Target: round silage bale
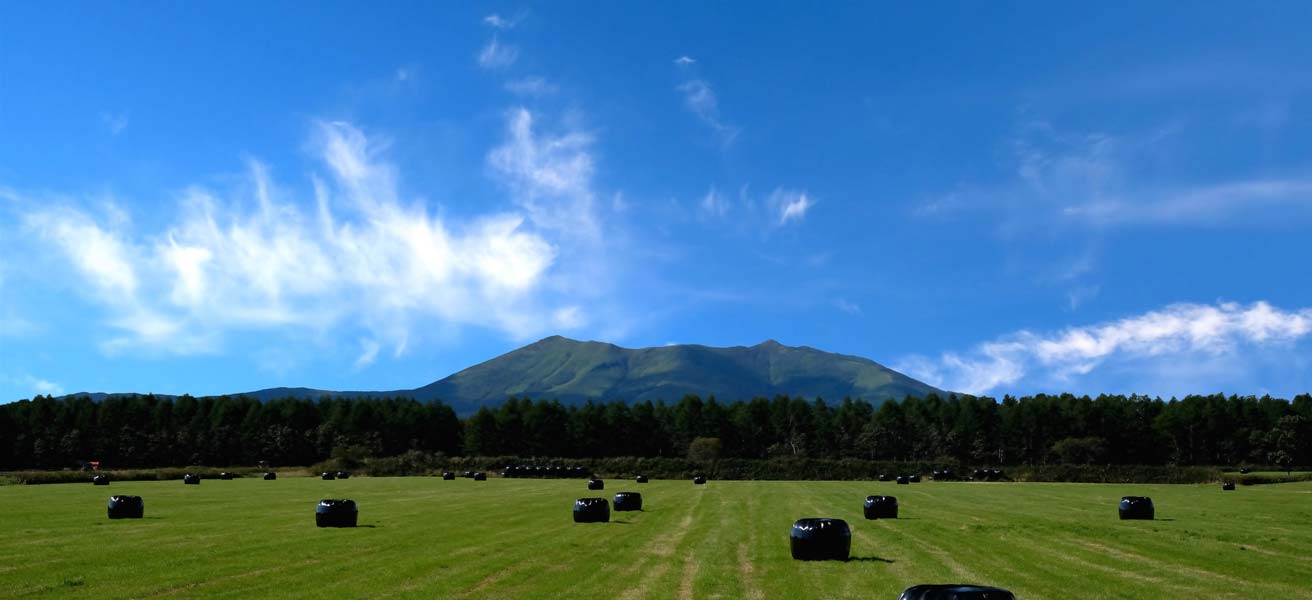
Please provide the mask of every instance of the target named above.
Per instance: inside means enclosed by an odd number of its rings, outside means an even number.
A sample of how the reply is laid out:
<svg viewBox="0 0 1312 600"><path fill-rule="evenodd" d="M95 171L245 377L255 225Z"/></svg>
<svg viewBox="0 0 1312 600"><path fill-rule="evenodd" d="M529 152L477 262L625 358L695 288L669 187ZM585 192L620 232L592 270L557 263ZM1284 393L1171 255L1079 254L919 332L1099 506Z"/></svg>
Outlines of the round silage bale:
<svg viewBox="0 0 1312 600"><path fill-rule="evenodd" d="M864 515L866 519L894 519L898 518L898 502L897 498L893 496L877 495L871 495L866 497L864 504Z"/></svg>
<svg viewBox="0 0 1312 600"><path fill-rule="evenodd" d="M899 600L1015 600L1015 596L1007 590L993 587L956 584L930 584L909 587L899 596Z"/></svg>
<svg viewBox="0 0 1312 600"><path fill-rule="evenodd" d="M1152 501L1150 497L1126 496L1121 499L1118 508L1118 515L1121 520L1153 520L1155 515L1155 509Z"/></svg>
<svg viewBox="0 0 1312 600"><path fill-rule="evenodd" d="M122 495L114 495L109 498L107 505L108 519L138 519L143 518L144 512L144 502L140 496Z"/></svg>
<svg viewBox="0 0 1312 600"><path fill-rule="evenodd" d="M792 558L796 560L833 560L846 561L849 557L851 541L851 529L843 519L819 518L805 518L795 521L790 532L790 546Z"/></svg>
<svg viewBox="0 0 1312 600"><path fill-rule="evenodd" d="M578 498L574 504L573 517L575 523L605 523L609 521L609 504L605 498Z"/></svg>
<svg viewBox="0 0 1312 600"><path fill-rule="evenodd" d="M641 511L643 508L643 499L640 493L634 492L618 492L613 499L615 512L626 511Z"/></svg>
<svg viewBox="0 0 1312 600"><path fill-rule="evenodd" d="M315 513L316 527L356 527L358 520L358 508L355 502L349 499L323 499L317 504Z"/></svg>

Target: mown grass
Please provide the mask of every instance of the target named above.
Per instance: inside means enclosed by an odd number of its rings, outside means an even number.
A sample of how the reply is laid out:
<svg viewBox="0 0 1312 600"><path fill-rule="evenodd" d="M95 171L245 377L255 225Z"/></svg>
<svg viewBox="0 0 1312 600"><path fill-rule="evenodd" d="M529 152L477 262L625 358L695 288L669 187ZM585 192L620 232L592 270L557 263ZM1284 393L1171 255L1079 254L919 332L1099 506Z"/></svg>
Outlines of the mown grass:
<svg viewBox="0 0 1312 600"><path fill-rule="evenodd" d="M442 481L438 478L353 478L344 482L289 477L269 482L251 478L186 486L178 481L115 482L108 488L82 484L0 487L0 597L64 597L113 598L214 596L480 598L892 598L914 583L957 581L1003 586L1026 598L1178 598L1237 597L1312 598L1312 482L1253 487L1223 493L1218 486L1003 483L748 482L714 481L699 487L685 481L657 481L643 485L608 479L604 496L630 490L644 493L644 513L613 513L610 524L575 525L570 518L573 498L599 495L577 480ZM792 520L812 516L844 517L854 527L852 562L804 563L790 560L787 537ZM318 498L350 497L360 503L360 529L316 529L312 512ZM145 498L145 520L108 521L104 502L109 494L136 494ZM861 519L861 499L874 492L899 496L902 519L875 521ZM1116 504L1121 495L1150 495L1156 503L1158 521L1117 521Z"/></svg>

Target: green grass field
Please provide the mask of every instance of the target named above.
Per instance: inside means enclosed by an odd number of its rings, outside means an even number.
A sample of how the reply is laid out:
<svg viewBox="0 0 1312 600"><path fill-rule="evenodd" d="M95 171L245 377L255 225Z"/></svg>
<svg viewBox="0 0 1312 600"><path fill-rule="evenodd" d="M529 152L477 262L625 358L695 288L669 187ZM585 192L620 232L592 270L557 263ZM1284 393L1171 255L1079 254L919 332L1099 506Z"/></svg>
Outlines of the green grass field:
<svg viewBox="0 0 1312 600"><path fill-rule="evenodd" d="M581 480L441 480L437 478L356 478L340 481L285 477L277 481L243 479L184 486L180 481L0 487L0 596L114 598L224 596L371 598L894 598L907 585L932 582L968 582L1004 586L1023 598L1184 598L1217 597L1312 598L1312 483L1254 486L1223 493L1218 486L926 483L908 486L871 482L712 482L700 487L685 481L628 482L608 479L605 492L588 492ZM807 563L790 560L787 535L794 519L812 516L843 517L853 526L852 562ZM613 513L610 524L573 524L572 500L584 496L611 496L618 491L642 491L646 510L640 513ZM317 529L313 509L320 498L352 498L360 504L359 529ZM108 521L104 505L109 494L136 494L145 498L146 519ZM1115 508L1121 495L1150 495L1156 503L1158 521L1118 521ZM903 519L865 521L860 510L865 494L898 495Z"/></svg>

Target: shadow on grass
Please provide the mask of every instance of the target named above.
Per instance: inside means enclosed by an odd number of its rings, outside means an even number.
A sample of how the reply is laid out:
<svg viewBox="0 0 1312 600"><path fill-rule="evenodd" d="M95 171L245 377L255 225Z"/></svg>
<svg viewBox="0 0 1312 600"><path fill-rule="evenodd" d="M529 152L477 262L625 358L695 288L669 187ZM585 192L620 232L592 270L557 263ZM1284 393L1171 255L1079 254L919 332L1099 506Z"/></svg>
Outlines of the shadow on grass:
<svg viewBox="0 0 1312 600"><path fill-rule="evenodd" d="M633 523L629 521L618 520L609 521L612 522L610 523L629 525Z"/></svg>
<svg viewBox="0 0 1312 600"><path fill-rule="evenodd" d="M849 558L849 562L877 562L891 564L896 561L876 556L858 557L860 556L853 556Z"/></svg>

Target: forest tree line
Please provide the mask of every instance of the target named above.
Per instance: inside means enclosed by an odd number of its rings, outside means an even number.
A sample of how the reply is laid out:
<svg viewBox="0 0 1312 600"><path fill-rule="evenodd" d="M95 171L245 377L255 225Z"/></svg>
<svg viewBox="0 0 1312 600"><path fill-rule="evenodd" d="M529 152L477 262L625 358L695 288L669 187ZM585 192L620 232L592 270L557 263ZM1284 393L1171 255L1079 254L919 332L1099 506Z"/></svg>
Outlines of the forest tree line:
<svg viewBox="0 0 1312 600"><path fill-rule="evenodd" d="M1209 395L1166 400L1141 396L1102 395L1094 398L1066 394L995 399L960 396L909 398L877 405L849 398L835 403L782 396L724 403L691 395L676 402L593 402L572 406L545 400L511 399L497 408L484 408L462 420L446 404L408 399L287 398L263 402L247 397L166 398L148 395L116 396L98 402L85 397L41 397L0 405L0 469L60 469L97 459L107 468L200 465L310 465L344 452L366 456L391 456L414 450L448 455L595 458L619 456L684 457L692 450L700 457L749 458L798 457L930 462L963 465L1030 465L1054 463L1172 465L1312 465L1312 395L1300 395L1290 401L1268 397Z"/></svg>

